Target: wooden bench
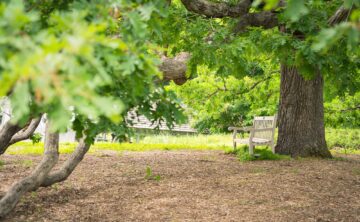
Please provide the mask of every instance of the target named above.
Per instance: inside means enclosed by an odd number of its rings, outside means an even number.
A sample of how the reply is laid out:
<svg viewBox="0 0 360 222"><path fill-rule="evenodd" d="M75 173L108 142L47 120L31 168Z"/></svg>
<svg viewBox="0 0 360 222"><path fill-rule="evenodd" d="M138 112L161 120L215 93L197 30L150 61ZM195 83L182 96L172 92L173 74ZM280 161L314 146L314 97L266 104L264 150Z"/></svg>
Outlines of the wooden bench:
<svg viewBox="0 0 360 222"><path fill-rule="evenodd" d="M229 130L233 131L233 145L235 150L237 144L245 144L249 145L249 152L252 156L254 153L254 147L258 145L266 145L271 147L274 154L275 152L275 148L274 137L276 125L277 115L273 116L263 116L255 117L253 123L253 127L229 127ZM250 138L237 138L238 131L250 132Z"/></svg>

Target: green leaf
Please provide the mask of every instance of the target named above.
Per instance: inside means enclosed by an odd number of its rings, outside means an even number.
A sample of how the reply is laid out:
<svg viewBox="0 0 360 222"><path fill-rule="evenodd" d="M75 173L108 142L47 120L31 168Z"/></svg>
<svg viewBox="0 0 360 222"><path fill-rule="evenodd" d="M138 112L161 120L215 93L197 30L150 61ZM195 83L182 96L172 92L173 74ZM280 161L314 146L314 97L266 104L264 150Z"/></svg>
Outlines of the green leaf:
<svg viewBox="0 0 360 222"><path fill-rule="evenodd" d="M287 1L287 6L285 12L285 16L289 18L292 22L295 22L300 19L301 16L306 15L309 11L307 7L305 5L305 1L303 0L291 0Z"/></svg>

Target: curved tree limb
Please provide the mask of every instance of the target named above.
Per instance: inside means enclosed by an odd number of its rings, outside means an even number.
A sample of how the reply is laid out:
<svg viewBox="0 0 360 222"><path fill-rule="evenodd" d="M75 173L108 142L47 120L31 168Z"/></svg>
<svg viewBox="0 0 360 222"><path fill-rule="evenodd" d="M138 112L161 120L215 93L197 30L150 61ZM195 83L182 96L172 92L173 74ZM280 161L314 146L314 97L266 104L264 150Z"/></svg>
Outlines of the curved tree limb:
<svg viewBox="0 0 360 222"><path fill-rule="evenodd" d="M0 201L0 218L4 217L7 214L14 208L22 196L28 191L35 190L41 185L48 174L55 165L58 159L59 154L58 151L59 133L52 133L48 130L50 125L48 121L47 126L46 134L44 155L42 160L32 173L27 177L13 184L11 188L7 192L4 197Z"/></svg>
<svg viewBox="0 0 360 222"><path fill-rule="evenodd" d="M32 119L31 118L30 124L26 127L25 127L14 135L11 139L9 143L9 146L20 141L28 139L32 136L34 132L37 128L39 125L41 121L41 117L38 118Z"/></svg>
<svg viewBox="0 0 360 222"><path fill-rule="evenodd" d="M269 11L262 11L264 12L254 13L249 13L241 17L235 29L235 33L240 33L245 31L247 27L262 27L266 29L277 27L279 24L278 18L277 14Z"/></svg>
<svg viewBox="0 0 360 222"><path fill-rule="evenodd" d="M252 4L252 0L243 0L238 3L239 4L234 5L227 3L216 3L205 0L181 0L181 1L188 11L194 12L194 13L198 14L203 15L210 18L219 18L228 17L237 18L247 14Z"/></svg>
<svg viewBox="0 0 360 222"><path fill-rule="evenodd" d="M47 187L59 182L61 182L67 179L80 162L81 162L85 155L88 151L91 145L86 143L84 138L80 140L78 145L75 150L67 160L61 167L60 169L46 176L46 177L43 181L40 186L45 187Z"/></svg>
<svg viewBox="0 0 360 222"><path fill-rule="evenodd" d="M4 124L4 125L0 130L0 155L4 153L9 146L9 143L14 135L21 130L21 127L17 125L13 124L9 121L8 122Z"/></svg>
<svg viewBox="0 0 360 222"><path fill-rule="evenodd" d="M9 146L17 142L24 140L31 138L30 137L34 132L38 126L41 120L41 117L37 118L35 118L30 120L24 127L20 127L20 126L16 124L12 124L11 121L6 122L4 126L0 129L0 155L2 155L6 151Z"/></svg>
<svg viewBox="0 0 360 222"><path fill-rule="evenodd" d="M345 7L341 6L335 13L333 16L332 15L328 21L328 24L332 26L340 23L341 22L346 21L349 16L350 12L351 14L351 9L346 9Z"/></svg>

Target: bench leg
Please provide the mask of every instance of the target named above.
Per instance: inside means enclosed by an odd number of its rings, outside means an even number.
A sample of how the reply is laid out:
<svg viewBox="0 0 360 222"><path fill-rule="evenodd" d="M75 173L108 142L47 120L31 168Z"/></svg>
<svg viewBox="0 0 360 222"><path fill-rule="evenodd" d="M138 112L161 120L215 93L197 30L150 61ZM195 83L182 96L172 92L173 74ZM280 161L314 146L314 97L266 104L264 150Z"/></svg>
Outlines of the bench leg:
<svg viewBox="0 0 360 222"><path fill-rule="evenodd" d="M234 140L233 145L234 150L235 150L237 145L235 141Z"/></svg>
<svg viewBox="0 0 360 222"><path fill-rule="evenodd" d="M249 153L252 157L254 154L254 145L250 144L249 149Z"/></svg>
<svg viewBox="0 0 360 222"><path fill-rule="evenodd" d="M275 145L273 141L271 144L272 153L275 154Z"/></svg>

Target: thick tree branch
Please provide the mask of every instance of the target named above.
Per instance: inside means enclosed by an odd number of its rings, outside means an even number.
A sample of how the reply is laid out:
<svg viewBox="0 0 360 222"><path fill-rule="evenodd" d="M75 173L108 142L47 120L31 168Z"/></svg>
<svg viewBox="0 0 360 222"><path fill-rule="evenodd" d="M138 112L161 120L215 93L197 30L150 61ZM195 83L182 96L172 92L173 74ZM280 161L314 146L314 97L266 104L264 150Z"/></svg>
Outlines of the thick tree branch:
<svg viewBox="0 0 360 222"><path fill-rule="evenodd" d="M276 27L279 25L277 14L269 11L263 11L265 12L254 13L250 13L245 15L241 17L240 18L239 22L236 27L235 30L236 33L240 33L245 31L247 27L262 27L268 29Z"/></svg>
<svg viewBox="0 0 360 222"><path fill-rule="evenodd" d="M0 155L4 153L9 146L9 143L14 135L21 130L21 127L17 125L13 124L9 121L8 122L4 124L4 125L0 130Z"/></svg>
<svg viewBox="0 0 360 222"><path fill-rule="evenodd" d="M351 9L347 9L343 6L339 8L332 17L328 20L328 24L332 26L340 23L347 20L351 11Z"/></svg>
<svg viewBox="0 0 360 222"><path fill-rule="evenodd" d="M12 137L9 143L9 145L11 145L20 141L28 139L32 136L34 132L37 128L41 121L41 117L39 117L31 120L29 125L18 132Z"/></svg>
<svg viewBox="0 0 360 222"><path fill-rule="evenodd" d="M10 120L6 123L4 125L0 130L0 155L4 154L8 147L13 144L20 141L25 140L30 138L30 137L34 132L38 126L41 120L41 117L37 118L35 118L30 120L24 127L20 127L20 126L16 124L12 124Z"/></svg>
<svg viewBox="0 0 360 222"><path fill-rule="evenodd" d="M186 8L187 10L197 14L203 15L210 18L217 18L230 17L235 18L240 17L248 13L249 10L251 6L252 2L251 0L243 0L239 3L235 5L232 5L228 3L216 3L205 0L181 0L183 4Z"/></svg>

